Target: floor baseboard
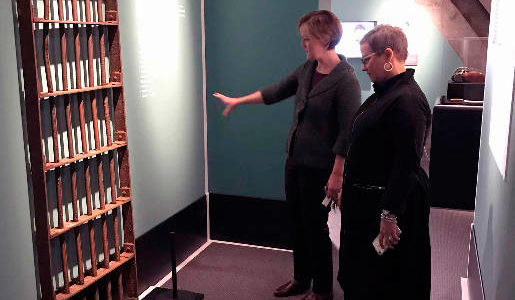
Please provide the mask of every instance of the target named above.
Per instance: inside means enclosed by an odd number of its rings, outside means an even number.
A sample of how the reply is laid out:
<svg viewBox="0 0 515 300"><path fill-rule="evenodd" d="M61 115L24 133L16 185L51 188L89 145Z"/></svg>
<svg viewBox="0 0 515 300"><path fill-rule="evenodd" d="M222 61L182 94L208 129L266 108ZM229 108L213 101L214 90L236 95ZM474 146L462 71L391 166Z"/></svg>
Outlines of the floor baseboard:
<svg viewBox="0 0 515 300"><path fill-rule="evenodd" d="M170 241L170 232L175 232L176 257L179 264L207 242L207 208L205 195L187 207L153 228L149 231L136 239L137 266L138 274L138 293L144 291L169 273L171 268Z"/></svg>
<svg viewBox="0 0 515 300"><path fill-rule="evenodd" d="M210 217L211 239L277 248L286 249L292 249L292 228L290 215L286 201L265 199L241 196L226 195L210 193Z"/></svg>

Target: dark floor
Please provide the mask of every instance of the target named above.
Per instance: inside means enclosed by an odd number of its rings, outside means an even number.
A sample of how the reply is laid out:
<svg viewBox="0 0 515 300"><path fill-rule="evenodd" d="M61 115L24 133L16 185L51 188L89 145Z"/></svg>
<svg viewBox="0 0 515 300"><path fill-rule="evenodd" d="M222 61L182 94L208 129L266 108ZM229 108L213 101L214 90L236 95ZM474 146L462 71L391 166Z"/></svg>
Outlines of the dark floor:
<svg viewBox="0 0 515 300"><path fill-rule="evenodd" d="M291 262L293 257L291 252L263 249L241 246L230 245L214 242L178 273L178 284L180 289L203 293L206 299L275 299L272 294L273 290L278 286L288 281L291 277L293 270ZM344 295L335 280L334 288L336 299L340 299ZM163 287L171 288L170 280ZM335 250L332 255L337 260L337 251ZM289 299L299 299L303 296L286 298Z"/></svg>
<svg viewBox="0 0 515 300"><path fill-rule="evenodd" d="M271 293L276 287L289 279L292 273L292 252L223 244L214 242L209 246L178 273L180 289L203 293L208 300L226 299L275 299ZM430 226L432 249L432 300L450 300L461 299L460 284L460 278L465 276L466 270L470 225L473 219L473 212L435 208L431 209ZM335 299L343 299L343 294L335 280L334 287ZM337 266L337 250L333 249L334 266ZM172 287L169 280L163 287ZM299 299L303 296L286 298L289 299Z"/></svg>

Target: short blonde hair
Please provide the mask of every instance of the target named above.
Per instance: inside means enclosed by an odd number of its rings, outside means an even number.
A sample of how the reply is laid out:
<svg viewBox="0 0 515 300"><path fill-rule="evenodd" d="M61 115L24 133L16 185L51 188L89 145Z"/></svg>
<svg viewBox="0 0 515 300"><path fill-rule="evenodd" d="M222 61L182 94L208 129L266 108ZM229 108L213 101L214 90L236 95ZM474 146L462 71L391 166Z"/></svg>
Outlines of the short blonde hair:
<svg viewBox="0 0 515 300"><path fill-rule="evenodd" d="M406 36L401 28L385 24L383 24L375 27L367 33L365 35L361 40L360 43L363 44L365 43L369 45L372 51L377 53L382 52L387 48L391 48L396 55L401 61L406 61L408 54L408 44Z"/></svg>
<svg viewBox="0 0 515 300"><path fill-rule="evenodd" d="M302 25L306 25L309 32L315 37L323 41L327 40L327 49L332 50L339 43L342 33L342 29L341 24L339 20L334 13L326 10L318 10L309 13L305 15L299 20L298 25L298 30Z"/></svg>

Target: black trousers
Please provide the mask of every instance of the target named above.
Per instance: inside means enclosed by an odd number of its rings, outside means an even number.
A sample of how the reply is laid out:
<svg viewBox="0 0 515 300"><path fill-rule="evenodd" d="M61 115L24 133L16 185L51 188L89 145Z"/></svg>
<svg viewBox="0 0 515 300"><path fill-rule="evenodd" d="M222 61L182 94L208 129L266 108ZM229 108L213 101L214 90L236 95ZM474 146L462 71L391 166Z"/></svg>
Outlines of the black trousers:
<svg viewBox="0 0 515 300"><path fill-rule="evenodd" d="M409 195L405 212L398 216L398 225L402 231L399 243L392 249L387 250L382 256L377 255L372 245L373 239L378 235L380 227L380 211L379 204L381 197L381 192L359 189L348 185L344 186L342 201L342 225L338 280L343 288L345 300L429 300L431 285L431 250L429 232L429 203L428 193L429 181L421 169L417 175L418 184Z"/></svg>
<svg viewBox="0 0 515 300"><path fill-rule="evenodd" d="M332 249L327 222L330 208L326 208L321 204L325 196L324 188L332 171L298 165L288 158L285 169L285 184L287 201L291 210L294 230L294 243L293 247L294 265L294 279L302 283L310 284L313 279L313 292L318 293L328 293L332 291L333 276L332 257Z"/></svg>

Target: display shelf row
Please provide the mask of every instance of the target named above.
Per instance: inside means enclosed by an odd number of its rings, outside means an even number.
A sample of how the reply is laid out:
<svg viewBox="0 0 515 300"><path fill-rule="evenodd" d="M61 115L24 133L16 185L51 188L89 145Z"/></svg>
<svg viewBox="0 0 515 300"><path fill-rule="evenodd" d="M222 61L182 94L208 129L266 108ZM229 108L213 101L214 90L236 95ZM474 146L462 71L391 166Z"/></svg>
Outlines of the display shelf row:
<svg viewBox="0 0 515 300"><path fill-rule="evenodd" d="M115 202L110 203L105 205L105 207L92 210L91 214L89 216L88 214L80 216L77 221L64 222L63 227L61 228L54 228L50 229L50 238L53 239L71 230L99 217L99 216L104 215L113 210L121 206L130 202L132 198L128 197L118 197Z"/></svg>
<svg viewBox="0 0 515 300"><path fill-rule="evenodd" d="M63 300L70 299L89 287L95 283L99 280L107 276L114 271L119 268L123 265L129 262L135 257L135 253L129 253L123 252L120 256L120 261L113 261L109 263L109 268L102 268L98 269L97 276L85 276L83 284L74 284L69 287L69 292L66 293L62 292L56 294L56 300ZM120 299L124 299L121 296Z"/></svg>

